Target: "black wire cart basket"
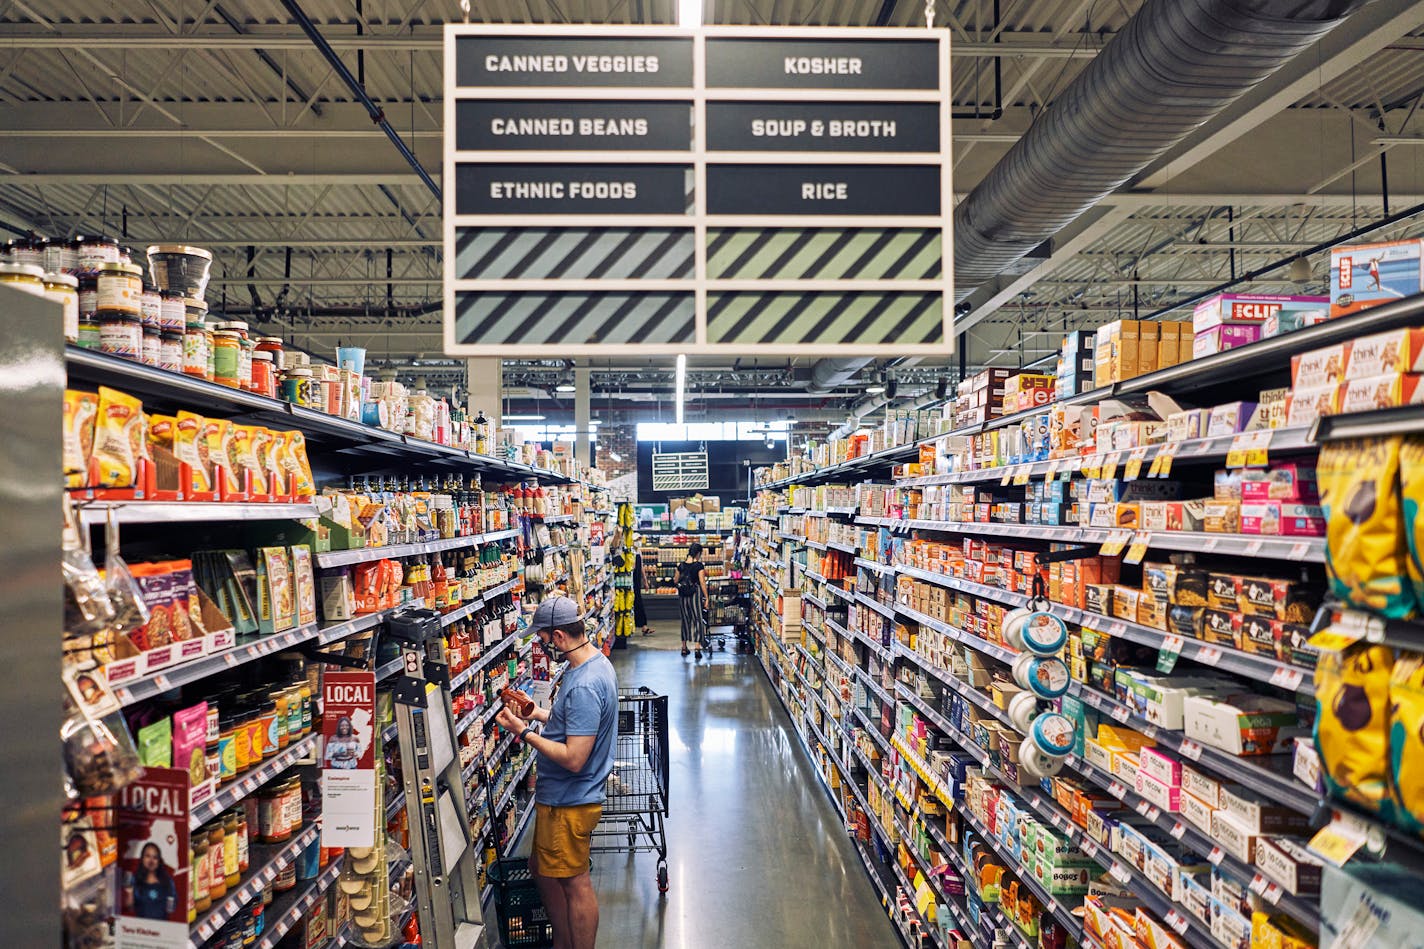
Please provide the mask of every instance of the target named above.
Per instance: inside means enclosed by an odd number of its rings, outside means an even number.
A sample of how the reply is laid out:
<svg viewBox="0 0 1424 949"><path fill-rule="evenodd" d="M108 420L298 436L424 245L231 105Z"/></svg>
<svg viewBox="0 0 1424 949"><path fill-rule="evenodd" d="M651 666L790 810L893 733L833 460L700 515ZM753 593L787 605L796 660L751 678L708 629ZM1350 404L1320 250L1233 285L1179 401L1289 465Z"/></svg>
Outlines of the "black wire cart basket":
<svg viewBox="0 0 1424 949"><path fill-rule="evenodd" d="M620 689L614 769L606 780L603 816L593 834L592 852L654 852L658 853L657 880L660 893L668 890L667 845L665 819L668 813L669 751L668 740L668 698L644 688Z"/></svg>

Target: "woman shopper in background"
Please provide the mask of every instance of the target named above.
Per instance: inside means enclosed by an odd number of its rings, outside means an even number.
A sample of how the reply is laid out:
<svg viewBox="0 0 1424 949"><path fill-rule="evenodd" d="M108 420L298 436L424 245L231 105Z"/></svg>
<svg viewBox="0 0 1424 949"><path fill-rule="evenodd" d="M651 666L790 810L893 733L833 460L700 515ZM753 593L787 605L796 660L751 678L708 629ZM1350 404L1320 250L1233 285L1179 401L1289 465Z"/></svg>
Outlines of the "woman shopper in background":
<svg viewBox="0 0 1424 949"><path fill-rule="evenodd" d="M707 633L705 614L710 602L707 588L706 567L701 561L703 550L702 544L693 542L686 558L677 568L677 583L680 605L682 649L680 653L684 656L688 655L690 642L694 644L696 660L701 660Z"/></svg>

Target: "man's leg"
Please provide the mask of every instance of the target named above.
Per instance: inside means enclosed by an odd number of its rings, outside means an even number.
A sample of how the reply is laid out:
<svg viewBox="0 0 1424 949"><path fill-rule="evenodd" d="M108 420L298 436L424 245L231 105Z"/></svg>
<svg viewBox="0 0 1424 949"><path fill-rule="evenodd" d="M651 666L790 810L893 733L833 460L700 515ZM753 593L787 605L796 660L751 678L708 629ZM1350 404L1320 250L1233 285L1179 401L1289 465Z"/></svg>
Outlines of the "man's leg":
<svg viewBox="0 0 1424 949"><path fill-rule="evenodd" d="M594 949L599 920L599 909L590 873L586 872L575 877L559 880L565 896L568 922L571 932L571 942L567 944L567 949Z"/></svg>
<svg viewBox="0 0 1424 949"><path fill-rule="evenodd" d="M554 949L573 949L574 944L571 940L568 905L561 879L541 875L538 868L537 846L531 852L529 859L529 867L547 914L553 927L554 941Z"/></svg>

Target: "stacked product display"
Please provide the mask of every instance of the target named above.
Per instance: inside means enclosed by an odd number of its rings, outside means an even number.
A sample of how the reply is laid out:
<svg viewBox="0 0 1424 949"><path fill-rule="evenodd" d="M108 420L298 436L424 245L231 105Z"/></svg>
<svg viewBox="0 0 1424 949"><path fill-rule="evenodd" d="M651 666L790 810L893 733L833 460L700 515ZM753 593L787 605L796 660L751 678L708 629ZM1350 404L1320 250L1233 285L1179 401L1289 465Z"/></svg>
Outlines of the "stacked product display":
<svg viewBox="0 0 1424 949"><path fill-rule="evenodd" d="M1198 306L1194 324L1119 324L1067 338L1056 375L989 372L964 381L944 431L837 465L809 457L763 475L755 505L754 619L760 657L908 946L1282 947L1413 944L1424 918L1407 891L1424 867L1424 799L1419 786L1424 596L1417 509L1424 494L1424 416L1414 389L1424 366L1424 307L1414 241L1412 296L1356 314L1358 300L1221 297ZM1335 258L1378 256L1378 248L1338 249Z"/></svg>
<svg viewBox="0 0 1424 949"><path fill-rule="evenodd" d="M99 946L152 935L210 948L387 946L398 936L416 939L400 756L389 688L402 663L385 626L419 607L437 613L450 662L452 703L471 826L486 864L513 846L532 816L530 751L493 722L503 689L519 685L547 702L561 675L527 632L527 613L555 590L583 603L594 642L611 647L612 585L605 549L610 505L602 486L578 477L574 462L521 446L514 455L556 464L548 469L393 432L303 409L269 395L176 374L122 356L69 348L62 463L68 494L63 558L66 805L62 834L66 936L71 946ZM324 847L323 770L355 768L366 753L374 759L373 844ZM333 676L364 672L374 691L354 712L330 709Z"/></svg>

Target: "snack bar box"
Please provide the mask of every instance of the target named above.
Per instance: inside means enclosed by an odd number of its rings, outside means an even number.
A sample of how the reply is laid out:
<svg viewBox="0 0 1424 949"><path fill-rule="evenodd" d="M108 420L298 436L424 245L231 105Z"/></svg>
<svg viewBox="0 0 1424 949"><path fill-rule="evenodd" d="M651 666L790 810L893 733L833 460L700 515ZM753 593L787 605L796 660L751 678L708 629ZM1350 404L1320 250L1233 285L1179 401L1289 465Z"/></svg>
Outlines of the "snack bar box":
<svg viewBox="0 0 1424 949"><path fill-rule="evenodd" d="M1281 319L1283 314L1287 323L1297 319L1292 315L1300 312L1324 314L1331 300L1323 296L1243 294L1222 294L1206 300L1196 306L1193 312L1193 335L1203 334L1219 326L1246 325L1264 326L1271 318Z"/></svg>
<svg viewBox="0 0 1424 949"><path fill-rule="evenodd" d="M1332 249L1330 316L1335 318L1420 293L1424 286L1424 240L1415 239L1393 242L1344 246Z"/></svg>

